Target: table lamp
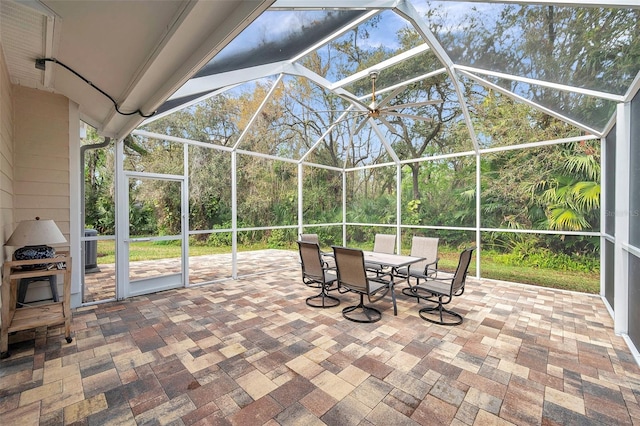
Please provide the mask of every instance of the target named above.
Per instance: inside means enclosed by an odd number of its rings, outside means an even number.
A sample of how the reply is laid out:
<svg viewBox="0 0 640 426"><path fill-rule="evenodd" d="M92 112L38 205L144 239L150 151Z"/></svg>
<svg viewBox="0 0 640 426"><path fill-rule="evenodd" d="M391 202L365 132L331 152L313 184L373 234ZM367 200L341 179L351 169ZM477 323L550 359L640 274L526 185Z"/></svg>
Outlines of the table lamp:
<svg viewBox="0 0 640 426"><path fill-rule="evenodd" d="M20 222L6 243L6 245L20 247L14 253L14 260L24 260L53 258L55 255L55 249L47 245L52 244L56 244L67 243L67 241L53 220L41 220L38 216L33 220L28 220ZM32 268L38 268L46 265L33 265Z"/></svg>

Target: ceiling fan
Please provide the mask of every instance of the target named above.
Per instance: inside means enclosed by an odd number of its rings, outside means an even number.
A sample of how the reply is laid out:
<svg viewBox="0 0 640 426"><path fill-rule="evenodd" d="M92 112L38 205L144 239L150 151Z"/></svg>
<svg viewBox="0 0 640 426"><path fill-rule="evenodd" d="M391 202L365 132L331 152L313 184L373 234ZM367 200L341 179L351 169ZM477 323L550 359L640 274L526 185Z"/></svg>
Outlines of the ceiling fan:
<svg viewBox="0 0 640 426"><path fill-rule="evenodd" d="M403 113L398 111L406 108L410 108L442 103L441 99L409 103L387 106L391 100L395 98L407 86L400 86L395 89L378 104L376 94L376 81L379 75L379 71L373 70L369 74L372 84L371 103L367 105L361 100L347 94L341 93L335 93L340 97L358 105L361 108L357 110L349 110L345 113L356 113L356 117L365 117L353 131L353 134L358 133L364 126L368 120L374 118L378 119L388 126L392 126L383 116L392 116L401 117L424 121L431 121L430 117L419 116L414 114ZM342 121L354 118L352 117L345 117Z"/></svg>

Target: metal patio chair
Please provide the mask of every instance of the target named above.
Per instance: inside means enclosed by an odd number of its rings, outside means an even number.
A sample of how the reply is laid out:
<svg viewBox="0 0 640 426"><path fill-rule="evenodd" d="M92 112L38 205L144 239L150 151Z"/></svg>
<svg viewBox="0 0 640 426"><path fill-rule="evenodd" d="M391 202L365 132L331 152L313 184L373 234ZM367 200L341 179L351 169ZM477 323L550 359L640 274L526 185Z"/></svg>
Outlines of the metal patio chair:
<svg viewBox="0 0 640 426"><path fill-rule="evenodd" d="M398 269L398 275L407 279L408 288L404 288L401 292L405 295L420 298L420 289L419 285L421 280L432 280L437 278L437 267L439 259L438 254L438 250L439 238L416 236L412 237L411 256L422 257L426 259L416 263L408 267ZM412 277L415 280L416 284L412 286L411 281Z"/></svg>
<svg viewBox="0 0 640 426"><path fill-rule="evenodd" d="M377 234L375 235L373 251L381 253L394 254L395 252L396 240L396 236L391 234ZM365 266L368 271L375 272L376 274L380 274L386 272L378 265L374 264L365 262Z"/></svg>
<svg viewBox="0 0 640 426"><path fill-rule="evenodd" d="M318 234L314 233L300 233L300 241L315 243L319 245L320 244ZM333 252L326 252L321 249L322 259L330 268L335 268L335 262L333 258Z"/></svg>
<svg viewBox="0 0 640 426"><path fill-rule="evenodd" d="M360 296L360 300L357 305L345 307L342 311L343 317L351 321L362 323L369 323L379 321L382 315L378 309L365 305L364 300L365 294L369 302L373 303L379 300L387 294L393 284L392 280L386 280L380 277L369 277L365 268L364 257L362 250L334 246L333 249L337 268L339 292L355 292Z"/></svg>
<svg viewBox="0 0 640 426"><path fill-rule="evenodd" d="M337 289L336 281L337 279L335 268L330 267L322 258L322 253L318 244L304 241L298 241L299 251L301 261L302 275L303 283L309 287L321 290L317 295L306 298L306 304L312 307L327 308L338 306L341 300L328 294L329 291Z"/></svg>
<svg viewBox="0 0 640 426"><path fill-rule="evenodd" d="M429 302L435 303L435 306L425 307L419 310L419 314L422 319L436 324L445 325L457 325L462 323L463 319L461 315L451 310L445 308L444 306L452 301L453 297L460 296L464 293L467 274L474 248L465 249L461 252L456 270L454 274L451 278L438 278L434 280L429 280L424 282L418 287L422 295L418 299L422 298ZM429 294L426 298L424 294Z"/></svg>

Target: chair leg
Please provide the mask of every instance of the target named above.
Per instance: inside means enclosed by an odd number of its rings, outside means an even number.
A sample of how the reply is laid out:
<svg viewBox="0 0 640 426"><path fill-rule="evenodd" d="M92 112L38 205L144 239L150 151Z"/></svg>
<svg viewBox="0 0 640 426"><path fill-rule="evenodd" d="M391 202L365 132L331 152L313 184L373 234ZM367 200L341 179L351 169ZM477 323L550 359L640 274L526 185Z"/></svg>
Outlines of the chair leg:
<svg viewBox="0 0 640 426"><path fill-rule="evenodd" d="M380 320L382 315L380 311L374 308L370 307L364 305L364 296L361 292L360 297L360 302L358 305L346 307L342 310L343 317L351 321L361 323L372 323ZM366 319L363 319L353 316L346 315L357 310L361 309Z"/></svg>
<svg viewBox="0 0 640 426"><path fill-rule="evenodd" d="M411 286L409 283L409 287L403 288L401 293L407 296L417 298L417 302L419 303L420 301L420 297L418 293L418 289L417 286Z"/></svg>
<svg viewBox="0 0 640 426"><path fill-rule="evenodd" d="M422 319L435 324L452 326L461 324L464 321L461 315L453 311L447 309L443 307L442 300L442 296L439 296L437 305L432 307L426 307L419 310L419 314ZM437 313L439 320L434 319L429 317L428 315L435 315ZM453 320L447 321L445 319L446 314L447 315L454 318Z"/></svg>
<svg viewBox="0 0 640 426"><path fill-rule="evenodd" d="M337 298L328 294L325 288L323 287L320 293L314 296L308 297L306 300L306 304L311 307L320 308L329 308L337 306L340 304L340 299Z"/></svg>
<svg viewBox="0 0 640 426"><path fill-rule="evenodd" d="M415 297L417 299L417 303L420 303L420 299L429 299L424 293L432 294L427 292L419 286L420 282L420 278L416 278L416 285L412 286L408 276L407 280L407 284L410 286L402 289L402 293L407 296L411 297ZM420 295L420 291L423 291L423 296Z"/></svg>

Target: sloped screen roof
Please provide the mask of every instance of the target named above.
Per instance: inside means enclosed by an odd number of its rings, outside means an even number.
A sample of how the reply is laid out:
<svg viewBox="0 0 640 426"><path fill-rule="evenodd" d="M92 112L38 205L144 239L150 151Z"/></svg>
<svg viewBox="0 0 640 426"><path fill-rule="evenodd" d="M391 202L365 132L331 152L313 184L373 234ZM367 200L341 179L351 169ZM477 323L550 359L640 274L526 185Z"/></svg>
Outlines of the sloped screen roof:
<svg viewBox="0 0 640 426"><path fill-rule="evenodd" d="M320 40L325 38L362 16L364 11L321 11L303 12L281 11L266 11L193 77L196 78L225 72L236 71L265 64L289 60L308 49Z"/></svg>
<svg viewBox="0 0 640 426"><path fill-rule="evenodd" d="M503 144L485 126L473 127L482 118L478 112L491 99L518 103L526 109L547 114L576 128L578 133L601 135L614 113L616 103L622 102L640 69L640 9L636 7L605 8L599 7L538 5L525 2L513 4L413 0L409 2L376 1L366 2L296 1L286 0L277 2L204 67L159 110L164 113L195 105L215 92L231 98L253 99L242 108L253 109L254 114L269 115L269 102L263 100L263 107L247 83L266 77L289 76L272 81L275 86L263 90L265 98L287 92L279 111L278 122L305 135L307 147L312 151L331 137L332 129L343 132L336 139L348 139L353 146L371 142L386 147L391 156L383 155L378 161L410 159L415 152L390 152L394 139L409 127L420 128L445 141L462 124L469 128L469 149ZM311 121L317 128L313 134L299 123ZM308 157L305 149L297 154L289 151L290 156Z"/></svg>

